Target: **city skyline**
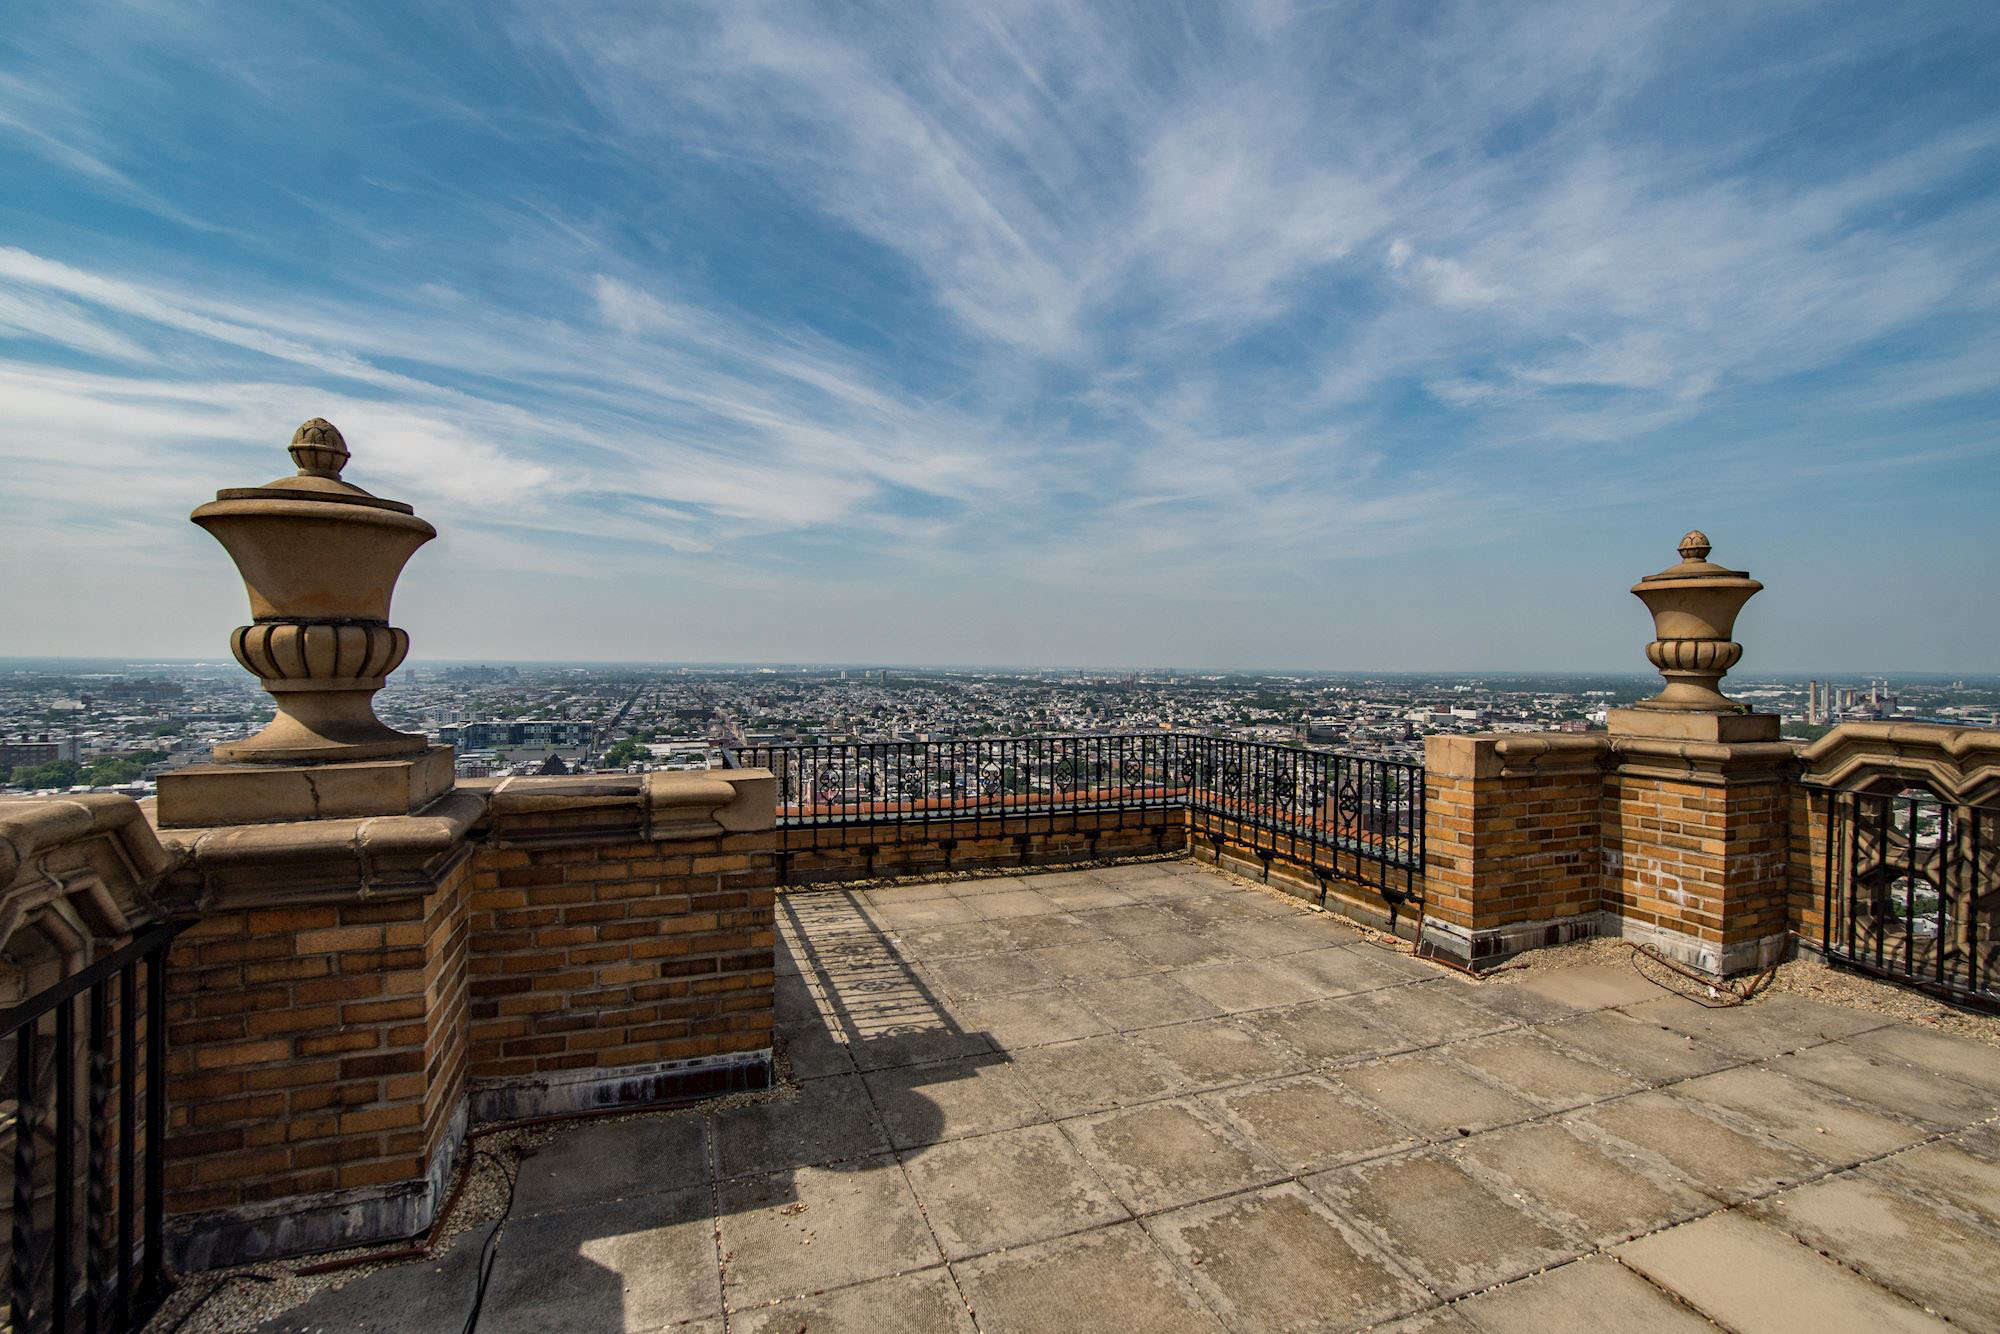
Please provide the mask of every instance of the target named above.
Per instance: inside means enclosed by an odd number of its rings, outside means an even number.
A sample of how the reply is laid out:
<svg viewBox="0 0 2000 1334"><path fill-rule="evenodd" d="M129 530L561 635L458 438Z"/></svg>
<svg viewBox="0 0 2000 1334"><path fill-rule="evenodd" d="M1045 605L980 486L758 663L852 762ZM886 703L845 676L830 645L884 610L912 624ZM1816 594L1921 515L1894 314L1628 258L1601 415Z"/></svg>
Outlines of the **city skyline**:
<svg viewBox="0 0 2000 1334"><path fill-rule="evenodd" d="M277 475L292 427L323 414L347 432L353 482L412 504L442 532L410 565L395 606L416 660L1178 666L1189 670L1645 673L1646 614L1625 592L1696 525L1769 589L1743 613L1741 677L1978 673L2000 663L2000 624L1967 599L2000 560L1991 516L2000 501L2000 17L1971 3L1876 14L1830 7L1360 6L901 8L894 17L805 5L576 9L160 10L97 2L36 6L0 43L0 170L25 186L0 200L0 454L9 486L0 613L18 655L218 658L244 604L228 559L185 516L216 490Z"/></svg>

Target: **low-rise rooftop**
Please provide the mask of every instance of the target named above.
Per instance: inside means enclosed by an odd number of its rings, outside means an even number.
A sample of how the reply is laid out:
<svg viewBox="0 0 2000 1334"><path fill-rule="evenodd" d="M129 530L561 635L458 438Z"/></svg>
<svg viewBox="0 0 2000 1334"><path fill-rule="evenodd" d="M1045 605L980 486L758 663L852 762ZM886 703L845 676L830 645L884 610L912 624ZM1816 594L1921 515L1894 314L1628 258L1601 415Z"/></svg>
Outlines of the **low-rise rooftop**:
<svg viewBox="0 0 2000 1334"><path fill-rule="evenodd" d="M778 1029L790 1085L760 1099L563 1127L521 1164L478 1325L481 1332L622 1330L1422 1330L1464 1334L1571 1329L1999 1328L2000 1051L1877 1014L1768 992L1750 1004L1719 1009L1671 994L1630 968L1573 967L1473 981L1397 952L1294 900L1175 861L887 887L788 893L779 900ZM269 1321L266 1331L461 1331L473 1303L489 1222L425 1262L372 1271Z"/></svg>

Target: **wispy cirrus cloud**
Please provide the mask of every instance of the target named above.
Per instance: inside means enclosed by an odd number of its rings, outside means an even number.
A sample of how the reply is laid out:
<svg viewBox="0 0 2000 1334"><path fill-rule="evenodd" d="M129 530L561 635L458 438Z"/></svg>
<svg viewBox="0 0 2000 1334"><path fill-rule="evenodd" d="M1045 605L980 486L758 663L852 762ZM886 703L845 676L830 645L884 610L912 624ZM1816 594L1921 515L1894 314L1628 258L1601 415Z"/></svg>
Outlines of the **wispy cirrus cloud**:
<svg viewBox="0 0 2000 1334"><path fill-rule="evenodd" d="M0 165L36 187L0 209L0 454L13 472L14 541L38 549L86 519L118 526L126 558L200 488L248 480L299 416L323 412L349 431L360 481L411 498L480 556L452 574L494 601L506 643L535 631L500 595L510 569L608 587L659 572L739 589L738 631L822 606L955 606L903 642L936 659L993 598L1137 600L1165 628L1140 646L1124 624L1082 656L1174 655L1177 598L1239 607L1247 662L1268 600L1353 577L1433 578L1512 535L1603 545L1638 512L1676 529L1729 479L1774 487L1764 504L1732 492L1728 512L1782 521L1798 505L1962 504L1999 493L2000 394L1989 355L1999 335L2000 18L1971 3L1881 15L1816 5L1207 5L689 3L394 12L164 11L96 0L19 29L0 74ZM629 650L696 657L683 632L662 610ZM87 480L105 462L176 472L107 497Z"/></svg>

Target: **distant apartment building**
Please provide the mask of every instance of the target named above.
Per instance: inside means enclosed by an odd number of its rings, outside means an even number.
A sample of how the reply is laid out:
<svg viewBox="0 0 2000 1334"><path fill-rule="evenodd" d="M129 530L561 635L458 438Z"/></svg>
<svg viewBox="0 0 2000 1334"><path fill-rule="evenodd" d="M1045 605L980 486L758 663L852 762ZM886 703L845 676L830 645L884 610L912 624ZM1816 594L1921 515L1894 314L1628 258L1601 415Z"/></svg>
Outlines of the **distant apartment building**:
<svg viewBox="0 0 2000 1334"><path fill-rule="evenodd" d="M493 721L447 724L438 729L438 742L467 750L547 750L587 748L594 744L596 726L592 722L554 719L526 719L511 721Z"/></svg>
<svg viewBox="0 0 2000 1334"><path fill-rule="evenodd" d="M0 769L34 766L61 761L80 762L80 740L75 737L56 738L46 733L37 738L22 737L0 741Z"/></svg>

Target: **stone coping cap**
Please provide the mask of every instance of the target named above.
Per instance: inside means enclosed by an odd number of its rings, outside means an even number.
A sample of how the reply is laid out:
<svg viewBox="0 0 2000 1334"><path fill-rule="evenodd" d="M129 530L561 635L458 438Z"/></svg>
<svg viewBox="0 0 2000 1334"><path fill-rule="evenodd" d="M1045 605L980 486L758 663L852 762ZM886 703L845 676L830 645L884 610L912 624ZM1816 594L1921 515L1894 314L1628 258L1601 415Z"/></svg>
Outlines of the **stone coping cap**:
<svg viewBox="0 0 2000 1334"><path fill-rule="evenodd" d="M775 828L775 776L767 769L736 769L561 777L514 777L480 785L486 797L491 831L503 841L551 841L590 836L645 838L697 837L728 832L760 832Z"/></svg>
<svg viewBox="0 0 2000 1334"><path fill-rule="evenodd" d="M1861 791L1916 785L1928 786L1950 800L1990 804L2000 800L2000 730L1939 724L1888 722L1844 723L1804 748L1801 756L1805 766L1805 781L1829 787Z"/></svg>
<svg viewBox="0 0 2000 1334"><path fill-rule="evenodd" d="M1571 774L1605 770L1632 762L1657 772L1666 765L1694 774L1712 774L1723 770L1764 771L1791 765L1800 753L1796 742L1706 743L1599 733L1489 733L1430 737L1426 739L1426 775L1450 779L1480 779Z"/></svg>
<svg viewBox="0 0 2000 1334"><path fill-rule="evenodd" d="M147 880L166 873L175 859L164 849L148 823L140 805L128 796L112 793L87 793L50 797L0 797L0 886L9 882L23 865L31 865L48 850L96 835L111 835L131 860L136 877Z"/></svg>

